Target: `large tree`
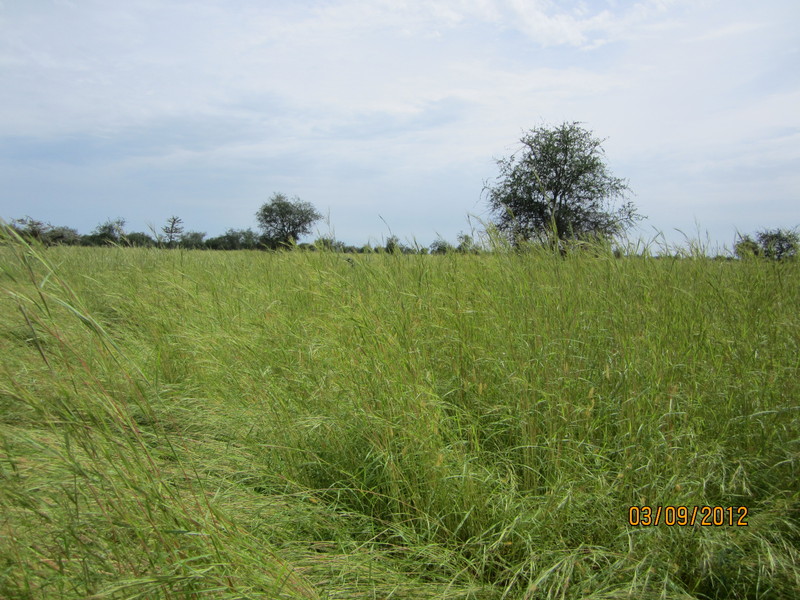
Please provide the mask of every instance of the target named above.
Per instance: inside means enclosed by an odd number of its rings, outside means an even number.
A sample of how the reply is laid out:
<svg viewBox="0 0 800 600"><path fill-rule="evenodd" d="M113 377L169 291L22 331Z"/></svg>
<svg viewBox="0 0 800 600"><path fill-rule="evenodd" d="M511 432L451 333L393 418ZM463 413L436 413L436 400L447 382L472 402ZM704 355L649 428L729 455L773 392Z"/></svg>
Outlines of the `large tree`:
<svg viewBox="0 0 800 600"><path fill-rule="evenodd" d="M555 127L540 127L523 134L520 140L521 148L509 157L496 160L500 173L494 186L485 185L490 208L496 217L498 228L515 241L576 238L593 236L611 237L627 229L639 218L633 205L626 201L629 188L625 180L612 176L605 162L602 141L575 121Z"/></svg>
<svg viewBox="0 0 800 600"><path fill-rule="evenodd" d="M259 225L263 232L263 239L265 244L271 247L277 247L294 243L303 235L311 234L311 227L321 216L310 203L301 201L296 197L291 201L283 194L277 193L272 196L271 200L260 207L256 214Z"/></svg>

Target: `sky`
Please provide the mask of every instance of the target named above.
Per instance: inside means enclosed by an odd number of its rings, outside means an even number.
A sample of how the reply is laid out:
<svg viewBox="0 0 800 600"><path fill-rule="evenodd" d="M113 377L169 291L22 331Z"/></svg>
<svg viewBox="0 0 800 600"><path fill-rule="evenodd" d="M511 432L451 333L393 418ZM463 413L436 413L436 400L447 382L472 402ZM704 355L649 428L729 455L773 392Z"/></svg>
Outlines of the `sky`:
<svg viewBox="0 0 800 600"><path fill-rule="evenodd" d="M329 0L126 0L0 0L0 217L8 220L25 216L87 232L108 219L125 218L127 231L159 230L171 215L181 216L187 229L220 236L227 228L258 228L254 213L277 192L312 203L324 217L309 238L330 234L349 244L379 243L391 235L426 246L438 237L451 241L491 220L483 187L499 175L496 160L517 151L521 135L534 128L578 121L602 140L609 171L627 180L639 213L647 217L630 235L672 242L697 238L721 249L731 247L738 233L800 225L800 8L798 0L565 0Z"/></svg>

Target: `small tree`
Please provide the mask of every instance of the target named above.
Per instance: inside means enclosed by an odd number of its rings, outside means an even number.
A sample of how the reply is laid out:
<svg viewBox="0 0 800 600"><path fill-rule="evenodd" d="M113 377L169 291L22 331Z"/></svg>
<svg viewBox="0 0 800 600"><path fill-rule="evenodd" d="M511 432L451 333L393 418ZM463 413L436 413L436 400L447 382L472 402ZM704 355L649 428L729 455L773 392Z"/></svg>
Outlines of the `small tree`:
<svg viewBox="0 0 800 600"><path fill-rule="evenodd" d="M258 237L252 229L249 228L245 230L229 229L221 236L206 240L205 244L207 248L217 250L232 250L255 249L258 245Z"/></svg>
<svg viewBox="0 0 800 600"><path fill-rule="evenodd" d="M444 238L438 237L430 246L430 254L445 254L454 251L455 249L450 243L443 239Z"/></svg>
<svg viewBox="0 0 800 600"><path fill-rule="evenodd" d="M761 250L757 242L752 239L749 235L740 238L736 243L734 247L734 252L739 259L755 257L760 255Z"/></svg>
<svg viewBox="0 0 800 600"><path fill-rule="evenodd" d="M99 224L88 236L82 236L82 243L85 245L96 245L117 244L121 241L124 231L125 220L120 217L115 220L108 219L106 222Z"/></svg>
<svg viewBox="0 0 800 600"><path fill-rule="evenodd" d="M390 235L386 240L385 251L391 254L400 253L402 252L402 247L398 237L394 235Z"/></svg>
<svg viewBox="0 0 800 600"><path fill-rule="evenodd" d="M76 229L64 226L55 226L45 234L45 243L48 245L76 245L80 243L81 236Z"/></svg>
<svg viewBox="0 0 800 600"><path fill-rule="evenodd" d="M478 254L480 251L480 247L473 239L471 235L462 232L458 236L458 245L456 249L459 253L468 254Z"/></svg>
<svg viewBox="0 0 800 600"><path fill-rule="evenodd" d="M224 250L233 249L228 247L226 236L222 235L206 239L204 243L205 247L211 250Z"/></svg>
<svg viewBox="0 0 800 600"><path fill-rule="evenodd" d="M738 258L761 257L776 260L790 259L796 257L800 249L800 235L794 231L782 229L764 230L757 232L755 241L750 235L741 236L734 246L734 252Z"/></svg>
<svg viewBox="0 0 800 600"><path fill-rule="evenodd" d="M402 243L397 235L390 235L386 240L385 252L392 254L409 254L414 253L414 249Z"/></svg>
<svg viewBox="0 0 800 600"><path fill-rule="evenodd" d="M142 232L132 232L124 235L122 239L125 244L134 247L145 247L147 248L156 246L157 243L155 239L146 233Z"/></svg>
<svg viewBox="0 0 800 600"><path fill-rule="evenodd" d="M189 231L190 232L183 233L180 238L180 245L185 248L194 249L204 248L204 239L207 233L203 232Z"/></svg>
<svg viewBox="0 0 800 600"><path fill-rule="evenodd" d="M757 233L756 236L761 249L761 254L766 258L777 260L790 259L797 256L800 245L800 237L797 232L781 229L764 230Z"/></svg>
<svg viewBox="0 0 800 600"><path fill-rule="evenodd" d="M344 252L346 248L344 242L337 240L331 236L323 236L314 241L313 247L318 250L333 252Z"/></svg>
<svg viewBox="0 0 800 600"><path fill-rule="evenodd" d="M605 163L601 140L577 123L566 123L554 128L541 127L532 130L522 136L520 150L509 157L496 160L501 171L495 186L485 185L490 210L496 215L498 228L516 242L524 240L557 240L598 236L609 237L622 232L639 218L632 204L624 201L630 189L624 180L612 176ZM622 200L622 204L616 208L613 200Z"/></svg>
<svg viewBox="0 0 800 600"><path fill-rule="evenodd" d="M301 201L296 197L291 201L283 194L277 193L258 210L256 215L259 225L263 232L262 240L265 245L272 248L290 245L297 242L300 237L311 233L311 225L322 217L310 203Z"/></svg>
<svg viewBox="0 0 800 600"><path fill-rule="evenodd" d="M168 247L173 247L180 237L184 230L182 219L176 216L172 216L167 220L167 224L161 229L165 236L165 240Z"/></svg>
<svg viewBox="0 0 800 600"><path fill-rule="evenodd" d="M45 243L47 234L53 229L50 224L39 221L29 216L12 220L12 226L21 236L30 240L34 240Z"/></svg>

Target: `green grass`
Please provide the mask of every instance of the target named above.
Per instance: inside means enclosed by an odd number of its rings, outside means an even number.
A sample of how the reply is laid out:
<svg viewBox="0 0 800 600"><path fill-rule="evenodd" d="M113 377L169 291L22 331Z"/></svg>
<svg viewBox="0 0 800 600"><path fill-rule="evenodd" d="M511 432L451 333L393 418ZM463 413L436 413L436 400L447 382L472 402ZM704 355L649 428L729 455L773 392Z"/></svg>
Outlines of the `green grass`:
<svg viewBox="0 0 800 600"><path fill-rule="evenodd" d="M0 596L4 598L450 598L455 599L800 598L800 263L682 259L616 259L601 252L555 257L546 253L426 256L358 255L352 264L333 253L211 252L108 248L30 248L14 240L0 248ZM628 508L640 506L747 506L748 527L629 526Z"/></svg>

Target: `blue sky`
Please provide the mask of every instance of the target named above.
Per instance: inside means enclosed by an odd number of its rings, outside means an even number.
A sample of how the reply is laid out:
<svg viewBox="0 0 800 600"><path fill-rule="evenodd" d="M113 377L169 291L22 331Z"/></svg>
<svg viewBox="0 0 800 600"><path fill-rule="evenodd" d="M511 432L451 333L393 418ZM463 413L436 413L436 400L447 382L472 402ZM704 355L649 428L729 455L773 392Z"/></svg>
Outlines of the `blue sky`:
<svg viewBox="0 0 800 600"><path fill-rule="evenodd" d="M380 242L390 233L427 245L439 235L449 240L470 229L468 215L489 219L482 184L498 175L494 159L514 153L523 130L578 120L602 138L611 172L629 180L639 211L648 217L636 233L650 238L659 230L671 241L683 240L678 230L730 248L737 232L800 225L800 4L795 0L613 0L588 2L536 0L321 1L191 0L0 0L0 216L6 219L28 216L88 232L107 218L125 217L128 232L160 228L171 214L183 217L186 228L218 236L228 228L256 228L254 212L277 191L310 202L330 219L317 227L348 243Z"/></svg>

